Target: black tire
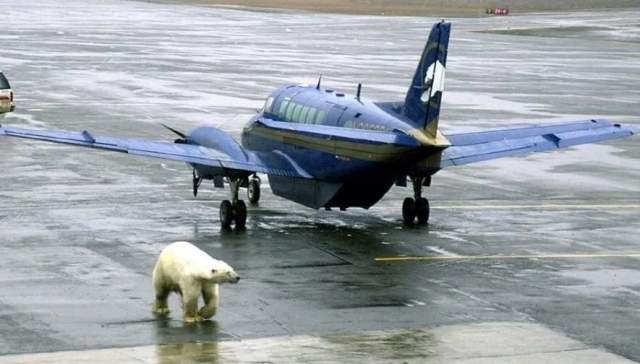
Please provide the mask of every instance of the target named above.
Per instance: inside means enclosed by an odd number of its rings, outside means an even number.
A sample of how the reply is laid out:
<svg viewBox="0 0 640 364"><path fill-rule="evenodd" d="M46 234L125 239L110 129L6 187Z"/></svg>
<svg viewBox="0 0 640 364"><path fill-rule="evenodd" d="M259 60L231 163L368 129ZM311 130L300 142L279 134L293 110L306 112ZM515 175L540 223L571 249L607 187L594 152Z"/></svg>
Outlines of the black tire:
<svg viewBox="0 0 640 364"><path fill-rule="evenodd" d="M231 202L228 200L223 200L220 205L219 215L221 226L225 229L229 229L234 218L233 208Z"/></svg>
<svg viewBox="0 0 640 364"><path fill-rule="evenodd" d="M251 205L257 205L259 201L260 197L260 180L256 178L253 178L249 180L249 181L247 189L247 193L248 199Z"/></svg>
<svg viewBox="0 0 640 364"><path fill-rule="evenodd" d="M402 212L403 220L406 225L413 225L416 215L416 206L415 202L413 198L408 197L404 199L402 208Z"/></svg>
<svg viewBox="0 0 640 364"><path fill-rule="evenodd" d="M425 198L419 198L416 202L416 215L418 224L425 224L428 222L430 214L430 210L429 201Z"/></svg>
<svg viewBox="0 0 640 364"><path fill-rule="evenodd" d="M247 214L247 208L245 203L243 200L239 200L234 204L233 208L234 212L235 227L236 229L240 229L244 228L246 224Z"/></svg>

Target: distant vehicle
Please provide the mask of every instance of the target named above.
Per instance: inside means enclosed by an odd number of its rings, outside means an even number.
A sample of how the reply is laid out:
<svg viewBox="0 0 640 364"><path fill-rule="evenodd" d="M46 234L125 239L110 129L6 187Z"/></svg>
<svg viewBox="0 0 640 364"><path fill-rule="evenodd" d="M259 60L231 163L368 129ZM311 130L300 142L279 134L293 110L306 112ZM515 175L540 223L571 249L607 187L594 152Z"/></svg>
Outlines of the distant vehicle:
<svg viewBox="0 0 640 364"><path fill-rule="evenodd" d="M438 126L451 24L443 22L434 24L403 102L372 102L361 96L361 86L354 96L322 88L319 80L316 86L284 85L268 96L262 110L252 117L242 131L241 144L221 129L203 126L186 133L167 127L180 137L173 142L95 136L87 130L79 132L27 129L10 126L0 126L1 135L42 140L185 162L193 168L193 192L195 196L203 179L213 180L215 187L230 186L231 200L222 200L219 212L222 227L244 227L247 216L246 204L239 197L239 187L247 188L250 202L257 203L260 196L260 180L256 173L267 173L274 194L312 208L368 208L380 200L393 185L406 186L409 179L413 187L413 197L404 198L402 212L405 224L426 223L430 214L429 201L422 196L423 187L431 185L431 177L441 169L492 159L569 147L574 145L630 136L635 132L630 128L604 120L583 120L564 123L517 127L506 129L442 135Z"/></svg>
<svg viewBox="0 0 640 364"><path fill-rule="evenodd" d="M509 13L509 9L507 8L503 8L498 7L494 8L490 8L486 9L486 13L490 15L508 15Z"/></svg>
<svg viewBox="0 0 640 364"><path fill-rule="evenodd" d="M13 111L15 107L13 100L14 95L10 85L7 79L0 70L0 114L1 114Z"/></svg>

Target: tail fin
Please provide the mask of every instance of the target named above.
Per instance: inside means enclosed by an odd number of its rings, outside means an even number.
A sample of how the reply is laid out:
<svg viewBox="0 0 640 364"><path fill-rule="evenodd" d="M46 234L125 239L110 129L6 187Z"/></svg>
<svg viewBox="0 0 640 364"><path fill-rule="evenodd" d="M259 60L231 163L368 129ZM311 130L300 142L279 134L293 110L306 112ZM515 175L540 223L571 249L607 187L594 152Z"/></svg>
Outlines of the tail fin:
<svg viewBox="0 0 640 364"><path fill-rule="evenodd" d="M444 90L444 79L451 23L443 22L434 24L416 70L410 87L406 95L403 110L403 114L415 123L416 128L423 130L430 137L436 139L438 130L438 121L442 94Z"/></svg>

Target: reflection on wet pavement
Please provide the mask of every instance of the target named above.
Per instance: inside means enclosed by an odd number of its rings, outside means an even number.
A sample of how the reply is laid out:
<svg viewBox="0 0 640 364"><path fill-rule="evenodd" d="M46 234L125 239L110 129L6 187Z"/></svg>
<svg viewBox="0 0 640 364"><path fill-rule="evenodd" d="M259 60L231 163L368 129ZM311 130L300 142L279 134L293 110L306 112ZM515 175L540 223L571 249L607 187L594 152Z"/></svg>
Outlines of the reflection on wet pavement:
<svg viewBox="0 0 640 364"><path fill-rule="evenodd" d="M593 348L539 325L530 323L493 322L473 325L455 325L433 328L345 333L317 336L306 335L289 337L279 337L233 341L179 343L127 348L0 357L0 363L31 364L41 363L56 364L82 362L101 363L156 363L160 364L189 363L398 363L566 363L630 363L631 361L597 348Z"/></svg>

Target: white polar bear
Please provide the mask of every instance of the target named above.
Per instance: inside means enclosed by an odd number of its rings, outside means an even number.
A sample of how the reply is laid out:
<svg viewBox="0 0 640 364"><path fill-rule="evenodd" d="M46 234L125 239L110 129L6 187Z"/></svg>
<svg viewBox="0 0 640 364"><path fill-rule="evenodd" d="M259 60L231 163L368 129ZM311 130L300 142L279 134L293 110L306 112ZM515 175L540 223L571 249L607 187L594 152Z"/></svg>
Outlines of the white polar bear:
<svg viewBox="0 0 640 364"><path fill-rule="evenodd" d="M169 313L167 300L170 293L175 292L181 295L185 322L192 322L210 318L216 314L219 300L219 283L237 283L240 278L233 269L227 263L213 258L205 252L188 242L174 242L163 250L157 260L153 273L153 282L156 294L153 309L154 313L163 315ZM198 312L198 299L202 293L205 305Z"/></svg>

